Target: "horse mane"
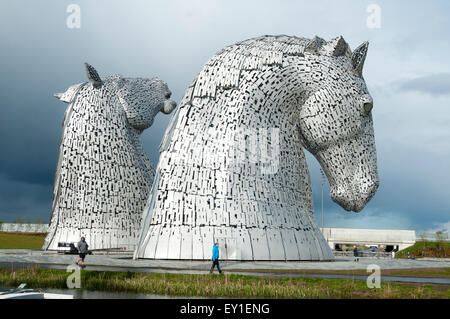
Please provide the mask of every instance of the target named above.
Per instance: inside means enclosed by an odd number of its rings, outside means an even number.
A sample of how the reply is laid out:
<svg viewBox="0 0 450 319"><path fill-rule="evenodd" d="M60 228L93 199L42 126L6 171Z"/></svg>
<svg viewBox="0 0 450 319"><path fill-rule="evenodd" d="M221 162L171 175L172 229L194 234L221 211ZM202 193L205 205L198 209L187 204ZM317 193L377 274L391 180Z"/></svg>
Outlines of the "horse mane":
<svg viewBox="0 0 450 319"><path fill-rule="evenodd" d="M226 47L217 53L207 61L203 68L197 77L192 97L204 97L215 98L218 90L222 89L239 88L239 83L241 71L250 71L254 70L261 71L268 66L278 65L282 65L283 57L290 56L304 56L305 52L321 55L330 52L320 49L326 47L328 43L324 40L318 37L311 39L299 37L283 35L273 36L267 35L242 41ZM339 46L340 50L344 50L348 54L352 54L342 37L331 41L343 41Z"/></svg>
<svg viewBox="0 0 450 319"><path fill-rule="evenodd" d="M197 76L189 86L180 104L170 121L159 147L159 151L162 152L167 149L177 122L180 110L185 104L190 104L193 98L210 98L215 99L218 91L233 88L239 89L239 85L242 71L263 71L264 68L275 65L282 66L283 57L292 56L296 56L303 57L305 52L316 54L321 54L320 49L327 43L324 39L317 37L310 39L301 37L282 35L274 36L268 35L258 37L249 39L227 46L219 51L208 60Z"/></svg>

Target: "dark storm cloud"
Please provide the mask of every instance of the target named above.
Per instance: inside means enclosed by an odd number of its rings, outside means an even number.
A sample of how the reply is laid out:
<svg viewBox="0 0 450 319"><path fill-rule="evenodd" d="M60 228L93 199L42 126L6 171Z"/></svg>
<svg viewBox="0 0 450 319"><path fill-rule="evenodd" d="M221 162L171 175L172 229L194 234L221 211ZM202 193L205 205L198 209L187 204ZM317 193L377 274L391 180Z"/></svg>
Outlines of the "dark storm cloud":
<svg viewBox="0 0 450 319"><path fill-rule="evenodd" d="M51 213L52 197L52 187L49 185L30 183L9 179L0 173L0 220L4 222L14 222L19 216L24 221L28 220L33 222L40 221L48 221Z"/></svg>
<svg viewBox="0 0 450 319"><path fill-rule="evenodd" d="M55 106L52 115L46 112L46 105L53 105L58 103L51 103L43 98L36 98L33 102L33 107L23 113L17 110L22 108L20 98L15 97L10 99L3 99L2 114L0 148L2 152L0 159L0 173L4 175L7 179L31 183L50 185L53 181L53 173L58 149L55 147L59 141L63 109ZM23 111L27 108L23 106Z"/></svg>
<svg viewBox="0 0 450 319"><path fill-rule="evenodd" d="M441 73L439 74L434 74L420 77L403 82L399 87L401 91L413 91L431 94L432 95L450 95L450 73Z"/></svg>

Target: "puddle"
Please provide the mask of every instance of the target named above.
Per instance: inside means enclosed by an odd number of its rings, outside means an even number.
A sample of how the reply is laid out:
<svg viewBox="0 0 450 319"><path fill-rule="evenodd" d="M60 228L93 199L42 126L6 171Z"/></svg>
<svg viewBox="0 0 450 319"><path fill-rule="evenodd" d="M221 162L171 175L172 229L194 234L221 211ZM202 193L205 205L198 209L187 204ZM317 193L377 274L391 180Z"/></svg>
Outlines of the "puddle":
<svg viewBox="0 0 450 319"><path fill-rule="evenodd" d="M200 297L184 297L150 294L127 293L123 292L113 292L97 291L93 291L81 289L59 289L47 288L43 289L46 293L65 294L69 294L74 296L74 299L175 299L180 298L199 299L203 299ZM14 287L0 287L0 292L7 291Z"/></svg>

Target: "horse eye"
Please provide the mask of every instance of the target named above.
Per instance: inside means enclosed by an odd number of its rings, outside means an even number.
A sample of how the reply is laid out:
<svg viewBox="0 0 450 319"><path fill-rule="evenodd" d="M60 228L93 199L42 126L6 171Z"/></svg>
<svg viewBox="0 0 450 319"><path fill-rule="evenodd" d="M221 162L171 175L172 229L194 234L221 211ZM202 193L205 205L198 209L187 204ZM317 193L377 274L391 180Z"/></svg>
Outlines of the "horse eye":
<svg viewBox="0 0 450 319"><path fill-rule="evenodd" d="M373 107L373 103L369 102L365 102L367 103L364 103L363 107L364 111L365 114L369 114Z"/></svg>

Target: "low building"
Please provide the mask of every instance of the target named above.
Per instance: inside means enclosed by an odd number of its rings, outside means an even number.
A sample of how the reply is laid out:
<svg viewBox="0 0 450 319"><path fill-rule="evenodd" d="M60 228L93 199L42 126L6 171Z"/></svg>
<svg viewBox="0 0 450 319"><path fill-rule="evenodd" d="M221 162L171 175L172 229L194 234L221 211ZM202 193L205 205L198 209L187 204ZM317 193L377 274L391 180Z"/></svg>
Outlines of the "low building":
<svg viewBox="0 0 450 319"><path fill-rule="evenodd" d="M323 234L331 249L335 250L337 246L345 244L356 245L385 246L387 251L394 250L401 250L413 245L416 241L416 235L414 230L399 230L377 229L361 229L339 228L321 228Z"/></svg>

